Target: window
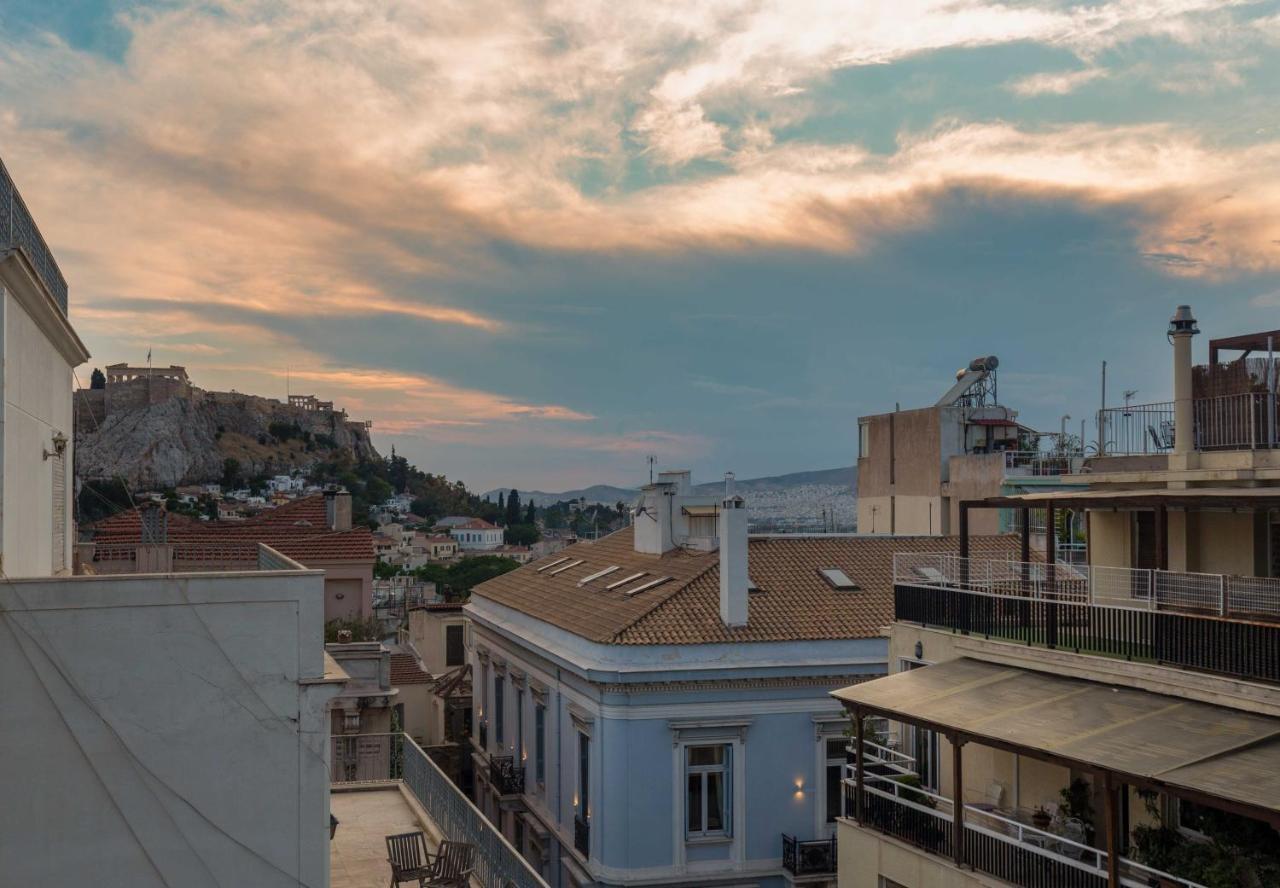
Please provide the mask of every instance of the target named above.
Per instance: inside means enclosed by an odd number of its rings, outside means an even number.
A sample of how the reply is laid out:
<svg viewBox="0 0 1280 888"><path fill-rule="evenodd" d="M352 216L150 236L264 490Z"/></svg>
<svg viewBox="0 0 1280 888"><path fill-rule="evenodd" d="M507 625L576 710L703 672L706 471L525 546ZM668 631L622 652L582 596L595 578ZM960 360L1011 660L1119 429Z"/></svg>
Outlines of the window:
<svg viewBox="0 0 1280 888"><path fill-rule="evenodd" d="M843 591L856 590L860 588L854 581L850 579L844 571L838 568L820 568L819 572L823 577L834 589Z"/></svg>
<svg viewBox="0 0 1280 888"><path fill-rule="evenodd" d="M842 779L847 759L847 747L850 741L844 737L826 739L825 786L825 818L827 823L834 823L842 814Z"/></svg>
<svg viewBox="0 0 1280 888"><path fill-rule="evenodd" d="M938 736L934 731L904 724L905 744L908 754L914 758L916 771L923 787L936 793L940 791L939 762L940 758ZM924 662L902 659L900 663L900 671L908 671L930 665Z"/></svg>
<svg viewBox="0 0 1280 888"><path fill-rule="evenodd" d="M864 458L870 455L869 437L870 423L863 422L859 424L859 448L858 452L859 458Z"/></svg>
<svg viewBox="0 0 1280 888"><path fill-rule="evenodd" d="M460 624L446 626L445 651L446 667L460 666L465 662L464 643L464 626Z"/></svg>
<svg viewBox="0 0 1280 888"><path fill-rule="evenodd" d="M540 784L545 784L545 727L546 707L540 703L535 706L535 779Z"/></svg>
<svg viewBox="0 0 1280 888"><path fill-rule="evenodd" d="M518 768L523 765L524 757L524 733L523 729L524 721L524 690L522 688L517 690L516 703L516 727L515 750L515 762Z"/></svg>
<svg viewBox="0 0 1280 888"><path fill-rule="evenodd" d="M729 783L731 748L727 743L707 746L686 746L686 836L692 838L729 836L730 831Z"/></svg>
<svg viewBox="0 0 1280 888"><path fill-rule="evenodd" d="M502 676L496 676L494 682L494 708L495 742L500 748L504 741L505 714L504 699L504 680Z"/></svg>
<svg viewBox="0 0 1280 888"><path fill-rule="evenodd" d="M487 662L483 662L481 669L481 679L480 683L481 697L481 705L479 711L480 720L484 721L487 713L491 714L491 708L489 705L489 666Z"/></svg>
<svg viewBox="0 0 1280 888"><path fill-rule="evenodd" d="M578 784L579 790L578 794L579 816L585 821L590 818L589 790L589 756L590 738L584 733L580 732L578 736Z"/></svg>

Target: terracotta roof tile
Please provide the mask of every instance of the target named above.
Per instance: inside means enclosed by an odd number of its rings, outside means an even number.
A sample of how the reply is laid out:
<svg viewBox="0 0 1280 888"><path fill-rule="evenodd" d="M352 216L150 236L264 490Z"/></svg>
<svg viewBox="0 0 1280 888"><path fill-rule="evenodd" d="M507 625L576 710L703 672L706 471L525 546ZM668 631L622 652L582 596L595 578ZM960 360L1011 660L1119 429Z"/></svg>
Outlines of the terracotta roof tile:
<svg viewBox="0 0 1280 888"><path fill-rule="evenodd" d="M595 542L582 542L477 586L472 594L502 604L596 642L623 644L696 644L726 642L811 640L875 637L892 619L892 561L896 552L958 552L957 537L828 536L751 538L748 553L750 577L760 591L749 594L747 626L726 628L719 617L719 553L694 553L677 550L660 557L634 552L630 527ZM1017 557L1020 542L1013 536L973 536L971 546L974 557ZM833 589L818 571L823 568L840 568L861 588L847 591ZM623 591L665 575L671 581L630 597ZM577 581L615 564L619 569L580 588ZM645 575L612 591L603 587L642 570ZM554 573L560 567L581 559L582 564Z"/></svg>
<svg viewBox="0 0 1280 888"><path fill-rule="evenodd" d="M434 681L428 672L422 669L417 658L410 654L391 654L390 659L390 684L394 686L427 683Z"/></svg>

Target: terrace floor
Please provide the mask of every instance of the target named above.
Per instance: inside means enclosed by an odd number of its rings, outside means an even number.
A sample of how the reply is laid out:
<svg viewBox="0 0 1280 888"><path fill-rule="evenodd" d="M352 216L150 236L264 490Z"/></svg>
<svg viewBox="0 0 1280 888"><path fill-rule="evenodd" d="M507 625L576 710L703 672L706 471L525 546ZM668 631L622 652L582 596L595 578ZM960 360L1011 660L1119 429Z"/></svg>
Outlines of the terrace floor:
<svg viewBox="0 0 1280 888"><path fill-rule="evenodd" d="M426 825L420 822L414 810L395 785L354 791L333 791L331 795L331 811L340 822L330 846L331 860L330 888L386 888L390 878L390 868L386 858L385 836L421 830L427 834L429 850L434 851L436 846Z"/></svg>

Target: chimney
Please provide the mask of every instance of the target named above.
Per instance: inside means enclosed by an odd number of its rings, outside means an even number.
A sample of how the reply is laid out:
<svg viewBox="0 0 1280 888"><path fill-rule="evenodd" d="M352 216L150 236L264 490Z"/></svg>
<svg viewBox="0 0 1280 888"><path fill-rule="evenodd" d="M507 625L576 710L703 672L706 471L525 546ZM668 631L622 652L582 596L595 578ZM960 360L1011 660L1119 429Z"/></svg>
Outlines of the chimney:
<svg viewBox="0 0 1280 888"><path fill-rule="evenodd" d="M734 492L734 473L725 473L726 488L719 515L719 534L720 614L725 626L745 626L748 619L748 598L749 590L747 512L744 500Z"/></svg>
<svg viewBox="0 0 1280 888"><path fill-rule="evenodd" d="M326 511L326 522L329 528L334 531L343 531L350 530L352 526L352 510L350 493L343 489L336 486L329 486L324 491Z"/></svg>
<svg viewBox="0 0 1280 888"><path fill-rule="evenodd" d="M659 481L643 487L641 500L633 518L634 550L641 553L661 555L669 551L674 547L672 531L674 502L677 489L676 483L669 481Z"/></svg>
<svg viewBox="0 0 1280 888"><path fill-rule="evenodd" d="M1186 454L1195 450L1192 390L1192 369L1191 338L1200 332L1188 305L1179 305L1170 321L1168 335L1174 350L1174 429L1175 439L1173 453Z"/></svg>

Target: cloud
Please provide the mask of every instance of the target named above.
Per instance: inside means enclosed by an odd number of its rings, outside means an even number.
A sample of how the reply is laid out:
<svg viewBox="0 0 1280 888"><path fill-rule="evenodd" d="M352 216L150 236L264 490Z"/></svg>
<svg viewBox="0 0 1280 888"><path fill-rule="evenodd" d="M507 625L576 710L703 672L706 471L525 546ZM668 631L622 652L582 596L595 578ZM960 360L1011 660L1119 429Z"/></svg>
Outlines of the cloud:
<svg viewBox="0 0 1280 888"><path fill-rule="evenodd" d="M1092 81L1108 76L1109 72L1102 68L1088 68L1066 72L1040 73L1016 80L1007 85L1010 91L1020 96L1029 97L1044 95L1065 95Z"/></svg>

